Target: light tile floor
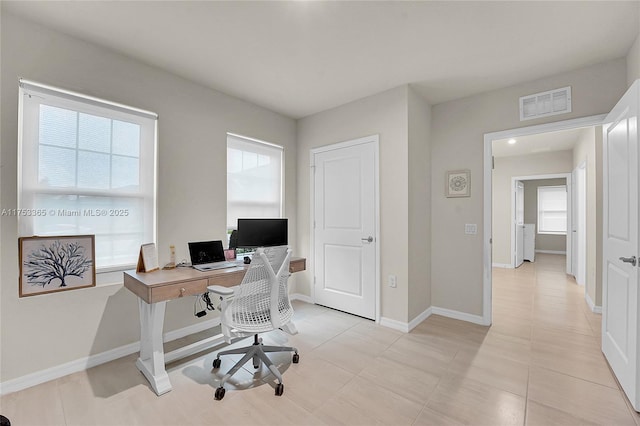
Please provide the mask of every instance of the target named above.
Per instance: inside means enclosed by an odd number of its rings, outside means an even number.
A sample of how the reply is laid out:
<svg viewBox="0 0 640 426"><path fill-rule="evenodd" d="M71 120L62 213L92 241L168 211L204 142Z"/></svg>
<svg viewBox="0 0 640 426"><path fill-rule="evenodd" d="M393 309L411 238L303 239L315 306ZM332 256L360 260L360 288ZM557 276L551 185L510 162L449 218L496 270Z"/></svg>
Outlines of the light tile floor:
<svg viewBox="0 0 640 426"><path fill-rule="evenodd" d="M16 425L215 425L232 424L255 425L456 425L640 425L640 417L630 407L610 371L600 349L601 316L591 313L584 300L584 290L564 274L564 256L539 255L534 263L526 263L516 270L495 269L493 273L493 325L489 328L433 315L407 335L378 325L370 321L314 305L295 303L298 336L275 332L265 336L265 342L297 345L301 355L300 364L291 364L289 354L277 354L279 369L284 372L285 390L283 397L274 396L274 379L264 367L254 373L251 364L230 381L225 398L217 402L212 397L220 374L210 367L216 353L208 353L168 365L174 391L157 398L134 365L133 355L0 398L0 411ZM220 372L232 365L233 359L225 358Z"/></svg>

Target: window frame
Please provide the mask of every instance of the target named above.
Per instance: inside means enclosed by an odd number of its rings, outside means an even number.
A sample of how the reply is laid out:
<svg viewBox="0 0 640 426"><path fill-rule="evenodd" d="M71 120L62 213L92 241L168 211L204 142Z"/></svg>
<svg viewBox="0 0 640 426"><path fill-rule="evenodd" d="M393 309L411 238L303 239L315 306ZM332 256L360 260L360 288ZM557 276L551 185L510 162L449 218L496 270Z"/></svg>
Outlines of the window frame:
<svg viewBox="0 0 640 426"><path fill-rule="evenodd" d="M227 162L226 160L227 172L226 177L228 186L229 166L229 162L228 157L230 145L230 138L240 139L243 143L254 144L262 148L268 148L279 151L280 161L280 170L279 177L280 181L279 196L279 204L278 208L279 212L278 218L284 218L284 208L285 202L284 198L285 190L285 154L283 146L257 139L229 132L227 134L226 144ZM229 236L233 230L237 229L237 225L229 225L228 221L229 211L229 191L227 185L226 214L227 218L226 223L227 235ZM257 216L242 216L245 217L259 217Z"/></svg>
<svg viewBox="0 0 640 426"><path fill-rule="evenodd" d="M17 204L18 210L27 211L35 207L35 198L39 195L53 195L88 196L111 198L138 198L142 204L144 221L140 229L146 242L157 242L157 201L158 115L152 112L67 90L23 79L19 79L18 123ZM39 160L34 162L29 160L37 158L40 144L39 134L40 122L40 105L44 105L71 110L79 114L88 114L124 122L134 123L140 126L140 150L138 154L139 168L139 188L136 192L114 189L95 189L72 187L46 188L38 184ZM113 262L104 266L95 265L97 274L126 270L136 266L137 251L128 262L122 263ZM18 215L18 236L33 236L37 216ZM128 157L109 151L110 161L116 156ZM26 97L35 97L45 100L25 101ZM73 148L76 152L85 151L77 145ZM59 235L53 231L45 235ZM65 234L73 236L73 231ZM142 146L149 143L153 146ZM114 235L113 231L106 235ZM154 241L146 241L149 237ZM114 221L118 216L112 216Z"/></svg>
<svg viewBox="0 0 640 426"><path fill-rule="evenodd" d="M546 185L537 187L537 233L543 235L561 235L566 236L568 233L568 211L568 201L567 184L563 185ZM564 210L558 210L542 209L541 204L541 192L549 191L551 189L560 189L561 187L565 194L565 205ZM561 213L563 212L565 216L565 231L554 231L545 229L541 226L543 214L549 212Z"/></svg>

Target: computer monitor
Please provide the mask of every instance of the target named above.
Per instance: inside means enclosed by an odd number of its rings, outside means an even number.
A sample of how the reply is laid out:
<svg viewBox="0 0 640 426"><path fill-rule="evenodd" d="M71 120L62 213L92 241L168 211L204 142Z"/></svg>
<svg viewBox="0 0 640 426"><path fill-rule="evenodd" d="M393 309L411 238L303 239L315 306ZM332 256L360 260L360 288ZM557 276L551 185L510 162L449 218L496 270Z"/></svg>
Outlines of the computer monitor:
<svg viewBox="0 0 640 426"><path fill-rule="evenodd" d="M237 220L237 248L252 248L288 245L288 219L284 218L260 218L246 219L242 218Z"/></svg>

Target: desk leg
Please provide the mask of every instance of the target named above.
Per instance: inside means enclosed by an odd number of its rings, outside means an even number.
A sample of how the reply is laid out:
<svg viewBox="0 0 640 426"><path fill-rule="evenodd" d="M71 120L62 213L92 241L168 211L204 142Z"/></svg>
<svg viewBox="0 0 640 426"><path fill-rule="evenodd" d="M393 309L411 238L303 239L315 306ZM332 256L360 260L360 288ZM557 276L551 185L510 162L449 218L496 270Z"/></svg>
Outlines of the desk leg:
<svg viewBox="0 0 640 426"><path fill-rule="evenodd" d="M168 375L165 369L165 361L163 345L163 325L166 305L166 301L149 304L139 298L139 307L141 330L141 341L140 356L136 362L136 366L145 376L150 383L153 389L158 396L168 392L172 389Z"/></svg>

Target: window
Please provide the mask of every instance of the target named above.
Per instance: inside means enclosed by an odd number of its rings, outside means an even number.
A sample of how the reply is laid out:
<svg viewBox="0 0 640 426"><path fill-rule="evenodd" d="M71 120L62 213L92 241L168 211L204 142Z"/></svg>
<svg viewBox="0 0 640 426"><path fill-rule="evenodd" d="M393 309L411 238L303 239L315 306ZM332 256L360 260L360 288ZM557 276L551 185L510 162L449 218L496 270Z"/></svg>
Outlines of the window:
<svg viewBox="0 0 640 426"><path fill-rule="evenodd" d="M141 243L155 242L156 204L155 200L156 136L157 116L152 113L36 83L20 80L18 185L19 235L72 235L95 234L96 269L102 272L124 268L136 263Z"/></svg>
<svg viewBox="0 0 640 426"><path fill-rule="evenodd" d="M560 186L542 186L538 187L538 234L551 234L566 235L567 231L567 196L566 185Z"/></svg>
<svg viewBox="0 0 640 426"><path fill-rule="evenodd" d="M227 230L236 229L238 218L277 218L282 217L283 172L283 148L275 145L231 134L227 134Z"/></svg>

